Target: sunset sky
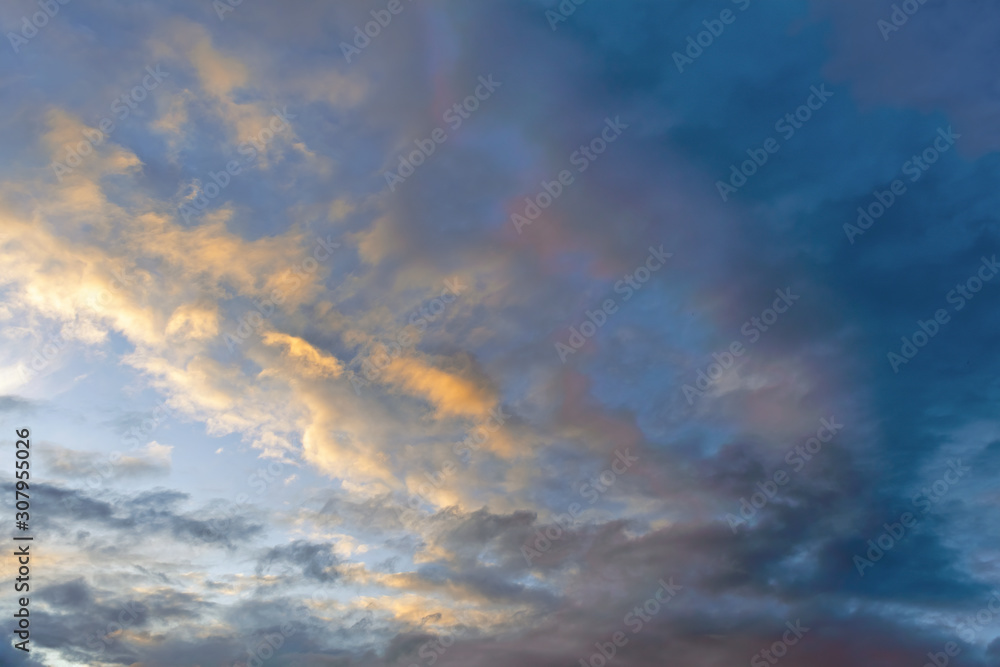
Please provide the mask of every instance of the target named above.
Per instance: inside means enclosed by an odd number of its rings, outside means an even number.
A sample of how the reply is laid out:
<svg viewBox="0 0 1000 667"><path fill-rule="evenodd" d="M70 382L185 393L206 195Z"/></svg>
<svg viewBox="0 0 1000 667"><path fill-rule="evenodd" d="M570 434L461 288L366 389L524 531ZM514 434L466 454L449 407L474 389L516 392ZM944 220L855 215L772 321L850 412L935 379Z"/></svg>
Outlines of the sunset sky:
<svg viewBox="0 0 1000 667"><path fill-rule="evenodd" d="M1000 664L1000 356L1000 177L999 6L977 0L328 0L11 0L0 8L5 45L0 64L0 477L7 545L14 544L14 429L31 429L31 653L13 648L15 558L2 557L0 664L57 667L758 667L921 666L938 656L968 667Z"/></svg>

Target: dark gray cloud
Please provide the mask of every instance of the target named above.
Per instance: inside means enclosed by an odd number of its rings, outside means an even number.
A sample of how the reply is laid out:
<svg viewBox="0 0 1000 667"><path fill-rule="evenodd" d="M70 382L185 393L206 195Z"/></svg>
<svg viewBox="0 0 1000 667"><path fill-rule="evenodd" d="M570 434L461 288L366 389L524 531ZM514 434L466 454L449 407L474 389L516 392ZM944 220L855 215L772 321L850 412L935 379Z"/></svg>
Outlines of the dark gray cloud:
<svg viewBox="0 0 1000 667"><path fill-rule="evenodd" d="M331 543L312 543L302 540L297 540L291 544L273 547L260 557L256 570L258 575L280 571L282 565L290 565L295 567L294 575L324 583L332 582L337 579L339 575L336 568L340 561L334 552L335 544Z"/></svg>
<svg viewBox="0 0 1000 667"><path fill-rule="evenodd" d="M189 494L173 490L159 489L130 495L105 492L99 493L35 482L32 487L36 493L32 501L35 528L49 534L56 534L65 530L74 531L78 538L87 539L92 535L88 530L95 530L104 535L111 533L117 538L133 544L150 535L168 536L182 543L216 545L231 548L263 533L265 526L241 509L232 508L219 517L203 508L186 512L179 507L189 499ZM14 485L7 483L4 488L9 497L5 502L13 512Z"/></svg>
<svg viewBox="0 0 1000 667"><path fill-rule="evenodd" d="M31 401L18 396L5 395L0 397L0 413L27 413L32 412L35 408L35 403Z"/></svg>

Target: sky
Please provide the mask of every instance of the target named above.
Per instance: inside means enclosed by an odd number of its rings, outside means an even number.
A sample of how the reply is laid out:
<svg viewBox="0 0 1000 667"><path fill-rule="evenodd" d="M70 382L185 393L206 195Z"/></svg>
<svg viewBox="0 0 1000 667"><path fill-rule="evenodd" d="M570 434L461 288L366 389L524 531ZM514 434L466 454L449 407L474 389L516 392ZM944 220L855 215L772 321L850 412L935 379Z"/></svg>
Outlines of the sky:
<svg viewBox="0 0 1000 667"><path fill-rule="evenodd" d="M14 593L15 556L2 558L0 664L54 667L632 667L997 665L1000 660L999 398L1000 82L995 72L1000 6L984 0L646 0L187 0L12 0L1 7L0 98L0 430L5 539L31 534L30 591ZM30 430L30 530L15 529L15 430ZM14 615L30 596L30 652L18 649Z"/></svg>

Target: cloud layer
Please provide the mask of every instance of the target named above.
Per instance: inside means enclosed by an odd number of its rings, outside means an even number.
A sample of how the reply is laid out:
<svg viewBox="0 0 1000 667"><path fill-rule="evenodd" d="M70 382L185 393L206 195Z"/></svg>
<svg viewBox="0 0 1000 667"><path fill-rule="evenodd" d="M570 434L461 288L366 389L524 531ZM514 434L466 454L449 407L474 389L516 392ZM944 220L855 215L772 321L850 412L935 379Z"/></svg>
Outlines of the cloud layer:
<svg viewBox="0 0 1000 667"><path fill-rule="evenodd" d="M492 666L615 665L922 665L954 641L962 664L986 667L1000 656L1000 616L989 607L998 582L995 475L1000 469L995 350L997 321L996 82L990 66L1000 15L984 3L724 0L715 4L532 0L360 3L69 3L33 32L24 27L39 6L23 0L0 9L10 49L0 68L8 99L0 177L0 414L7 428L32 428L33 526L39 548L32 588L34 661L4 643L0 663L59 665ZM12 478L5 478L4 506L13 513Z"/></svg>

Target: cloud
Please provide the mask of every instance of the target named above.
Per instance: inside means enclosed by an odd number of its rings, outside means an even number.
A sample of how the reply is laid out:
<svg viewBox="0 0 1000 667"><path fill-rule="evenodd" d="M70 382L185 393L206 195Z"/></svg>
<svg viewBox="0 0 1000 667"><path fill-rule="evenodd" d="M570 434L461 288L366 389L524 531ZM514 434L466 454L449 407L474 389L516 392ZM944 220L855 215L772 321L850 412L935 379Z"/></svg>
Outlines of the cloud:
<svg viewBox="0 0 1000 667"><path fill-rule="evenodd" d="M85 479L95 474L110 480L147 476L160 476L168 474L171 469L171 453L174 447L151 441L131 455L120 456L112 459L104 453L73 450L49 443L43 443L39 450L45 462L56 474L69 479Z"/></svg>
<svg viewBox="0 0 1000 667"><path fill-rule="evenodd" d="M263 337L263 341L266 345L281 346L287 350L288 357L300 363L299 367L305 375L321 377L326 376L337 378L343 373L344 367L337 359L318 350L302 339L277 332L266 332Z"/></svg>
<svg viewBox="0 0 1000 667"><path fill-rule="evenodd" d="M286 564L299 567L303 577L325 583L332 582L339 577L336 567L339 563L337 556L333 553L335 545L329 543L323 544L314 544L299 540L288 545L272 547L258 561L257 574L267 573L274 568Z"/></svg>
<svg viewBox="0 0 1000 667"><path fill-rule="evenodd" d="M10 412L17 413L30 412L34 410L35 406L32 402L16 396L0 396L0 411L5 413Z"/></svg>
<svg viewBox="0 0 1000 667"><path fill-rule="evenodd" d="M400 357L389 364L385 370L388 381L399 385L402 390L425 398L436 407L438 416L483 416L495 405L496 398L491 389L470 376L471 367L457 368L452 372L438 368L415 358Z"/></svg>
<svg viewBox="0 0 1000 667"><path fill-rule="evenodd" d="M994 584L997 442L993 284L955 310L946 295L995 252L995 103L990 68L996 12L988 7L926 4L886 41L875 23L893 3L728 3L735 17L682 74L672 56L720 14L699 3L583 3L553 32L547 2L407 4L351 64L339 50L381 10L355 1L239 6L221 21L171 2L62 12L2 80L15 94L1 140L11 157L0 183L0 318L4 324L2 412L45 417L53 440L80 435L72 449L41 439L32 449L59 484L32 480L32 523L45 544L38 641L46 662L160 665L232 664L289 623L273 664L360 666L422 662L428 646L450 635L435 665L574 665L619 631L630 633L614 660L625 667L675 662L696 667L751 661L798 618L812 629L783 665L919 664L947 642ZM138 63L161 63L171 77L62 180L49 169L134 81ZM943 125L964 135L853 245L843 232ZM864 578L851 559L934 484L953 457L969 462L975 473L940 498ZM387 192L382 173L423 141L490 72L504 87L449 135L402 186ZM89 468L103 469L101 445L152 400L169 405L172 425L110 467L109 484L84 490ZM779 132L774 125L824 81L834 95L724 202L716 184ZM296 117L191 221L178 212L286 105ZM953 320L896 374L884 357L942 307ZM575 179L519 235L509 220L565 168ZM353 384L381 342L417 328L412 340L359 392ZM411 318L452 275L471 287L422 329ZM684 592L632 632L624 620L672 576ZM682 392L736 343L747 350L693 405ZM846 427L796 471L790 458L831 414ZM734 531L727 523L780 470L790 479ZM629 127L581 171L578 156L618 116ZM968 665L987 665L997 643L986 632L962 647ZM109 642L94 641L133 599L146 610ZM553 348L589 320L596 330L564 363ZM475 449L458 450L497 409L510 416ZM674 252L669 268L639 280L649 247ZM768 323L776 288L802 294L793 310ZM343 239L343 249L322 263L313 253L314 239ZM619 450L639 459L625 474L613 469ZM618 307L602 324L592 320L608 298ZM251 326L235 347L225 337Z"/></svg>
<svg viewBox="0 0 1000 667"><path fill-rule="evenodd" d="M189 544L222 546L231 548L263 532L264 526L242 511L231 512L224 522L201 511L185 512L178 507L190 497L184 493L160 489L132 494L93 494L86 491L36 482L33 486L39 492L40 498L34 502L38 518L34 523L39 530L57 531L73 527L82 529L89 525L103 530L116 532L119 539L135 543L145 535L158 535ZM7 488L13 490L13 485L8 483Z"/></svg>

